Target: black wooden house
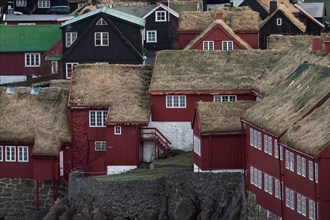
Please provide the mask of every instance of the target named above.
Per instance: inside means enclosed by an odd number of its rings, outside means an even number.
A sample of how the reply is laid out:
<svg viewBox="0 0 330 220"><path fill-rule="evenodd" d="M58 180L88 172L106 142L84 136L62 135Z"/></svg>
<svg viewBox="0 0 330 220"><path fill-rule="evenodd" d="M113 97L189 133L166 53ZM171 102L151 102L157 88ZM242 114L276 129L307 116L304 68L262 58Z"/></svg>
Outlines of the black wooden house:
<svg viewBox="0 0 330 220"><path fill-rule="evenodd" d="M64 78L70 78L75 66L84 63L97 63L120 64L142 64L144 60L143 50L144 51L142 35L145 24L144 19L128 14L109 8L103 7L79 16L66 22L61 26L62 32L62 48L63 54L62 58Z"/></svg>

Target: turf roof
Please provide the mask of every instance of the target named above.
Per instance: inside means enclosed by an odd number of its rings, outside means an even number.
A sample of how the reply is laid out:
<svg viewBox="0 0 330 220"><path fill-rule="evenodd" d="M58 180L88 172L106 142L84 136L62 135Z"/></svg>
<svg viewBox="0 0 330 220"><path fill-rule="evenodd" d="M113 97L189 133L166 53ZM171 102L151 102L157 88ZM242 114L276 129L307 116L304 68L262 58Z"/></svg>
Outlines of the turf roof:
<svg viewBox="0 0 330 220"><path fill-rule="evenodd" d="M277 6L283 5L289 12L294 13L299 13L299 10L298 9L294 7L295 6L288 1L290 0L276 0L277 2ZM257 0L262 7L268 12L269 12L270 8L270 1L272 0Z"/></svg>
<svg viewBox="0 0 330 220"><path fill-rule="evenodd" d="M42 88L39 95L30 95L31 88L27 87L17 87L15 93L11 95L6 94L6 87L0 87L0 141L19 142L30 144L34 143L32 154L35 155L43 155L56 156L60 149L62 143L66 143L71 141L71 136L69 130L69 123L67 107L67 98L68 90L56 87L48 88Z"/></svg>
<svg viewBox="0 0 330 220"><path fill-rule="evenodd" d="M39 52L46 51L52 47L61 37L61 32L58 25L0 25L0 52Z"/></svg>
<svg viewBox="0 0 330 220"><path fill-rule="evenodd" d="M132 65L107 65L87 64L85 65L79 65L75 71L72 78L72 83L71 94L69 102L71 107L87 106L92 108L101 106L104 107L109 108L110 112L108 115L108 122L142 122L144 123L148 121L150 112L150 99L147 93L147 88L149 84L152 71L152 66Z"/></svg>
<svg viewBox="0 0 330 220"><path fill-rule="evenodd" d="M237 102L198 102L196 107L200 124L200 129L202 133L213 132L226 132L241 131L241 127L240 118L248 108L252 107L256 102L254 101L239 101Z"/></svg>

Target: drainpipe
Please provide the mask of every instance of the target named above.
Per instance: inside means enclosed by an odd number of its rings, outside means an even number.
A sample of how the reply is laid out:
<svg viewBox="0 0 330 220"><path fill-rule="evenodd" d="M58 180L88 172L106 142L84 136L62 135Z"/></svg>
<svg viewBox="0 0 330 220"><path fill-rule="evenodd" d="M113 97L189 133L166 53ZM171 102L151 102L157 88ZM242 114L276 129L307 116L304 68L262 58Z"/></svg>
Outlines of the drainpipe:
<svg viewBox="0 0 330 220"><path fill-rule="evenodd" d="M317 214L318 209L317 202L317 191L316 187L317 187L315 176L316 176L315 173L315 162L316 160L314 156L313 158L313 170L314 170L313 174L314 178L313 177L314 183L313 182L314 186L314 194L315 208L314 206L315 219L318 219Z"/></svg>

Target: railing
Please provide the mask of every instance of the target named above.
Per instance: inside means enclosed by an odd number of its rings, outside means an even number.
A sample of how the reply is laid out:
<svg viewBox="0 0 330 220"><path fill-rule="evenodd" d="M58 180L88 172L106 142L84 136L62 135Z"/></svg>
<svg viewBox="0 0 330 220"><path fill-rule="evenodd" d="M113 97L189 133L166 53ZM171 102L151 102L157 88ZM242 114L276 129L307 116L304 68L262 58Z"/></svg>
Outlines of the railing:
<svg viewBox="0 0 330 220"><path fill-rule="evenodd" d="M163 150L164 153L168 156L172 156L172 150L170 146L172 144L157 128L153 128L145 127L146 128L142 128L141 133L142 131L142 139L145 140L153 140L155 141L155 145Z"/></svg>

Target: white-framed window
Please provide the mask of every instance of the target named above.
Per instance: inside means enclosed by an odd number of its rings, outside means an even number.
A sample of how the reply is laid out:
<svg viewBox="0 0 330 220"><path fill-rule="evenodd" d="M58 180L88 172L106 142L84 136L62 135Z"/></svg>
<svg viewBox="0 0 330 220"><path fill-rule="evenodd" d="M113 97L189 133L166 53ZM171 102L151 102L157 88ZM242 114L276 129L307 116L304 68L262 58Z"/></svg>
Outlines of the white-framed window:
<svg viewBox="0 0 330 220"><path fill-rule="evenodd" d="M162 22L167 21L167 15L166 11L156 11L155 16L155 21L158 22Z"/></svg>
<svg viewBox="0 0 330 220"><path fill-rule="evenodd" d="M315 182L318 183L318 164L316 163L314 164L315 170Z"/></svg>
<svg viewBox="0 0 330 220"><path fill-rule="evenodd" d="M200 141L200 139L198 137L194 135L193 137L194 147L194 151L197 155L201 156Z"/></svg>
<svg viewBox="0 0 330 220"><path fill-rule="evenodd" d="M107 32L95 32L94 35L94 40L95 46L109 46L109 33Z"/></svg>
<svg viewBox="0 0 330 220"><path fill-rule="evenodd" d="M103 26L104 25L108 25L108 23L101 17L96 24L97 25ZM85 3L84 2L84 4L85 4Z"/></svg>
<svg viewBox="0 0 330 220"><path fill-rule="evenodd" d="M279 159L277 158L279 158L279 154L278 145L277 139L274 139L274 154L275 158Z"/></svg>
<svg viewBox="0 0 330 220"><path fill-rule="evenodd" d="M308 165L309 169L308 168L309 172L309 180L313 181L314 178L312 177L314 176L313 171L313 162L309 160L308 163L309 161Z"/></svg>
<svg viewBox="0 0 330 220"><path fill-rule="evenodd" d="M105 127L106 125L107 115L107 111L101 110L91 110L93 111L89 111L89 127Z"/></svg>
<svg viewBox="0 0 330 220"><path fill-rule="evenodd" d="M302 196L301 199L301 214L304 216L306 216L306 197Z"/></svg>
<svg viewBox="0 0 330 220"><path fill-rule="evenodd" d="M38 8L50 8L50 0L38 0L38 4L37 2Z"/></svg>
<svg viewBox="0 0 330 220"><path fill-rule="evenodd" d="M28 146L18 146L18 162L28 162L29 160L29 156L28 158L29 151Z"/></svg>
<svg viewBox="0 0 330 220"><path fill-rule="evenodd" d="M77 32L66 32L65 35L65 44L67 48L70 47L77 38L77 34L78 36Z"/></svg>
<svg viewBox="0 0 330 220"><path fill-rule="evenodd" d="M273 193L273 177L267 174L264 174L264 191L267 192L272 195Z"/></svg>
<svg viewBox="0 0 330 220"><path fill-rule="evenodd" d="M6 146L5 149L6 152L4 153L6 154L5 161L10 162L15 162L16 160L16 147L14 146Z"/></svg>
<svg viewBox="0 0 330 220"><path fill-rule="evenodd" d="M279 151L280 155L280 160L283 160L283 147L280 143L279 147L280 153Z"/></svg>
<svg viewBox="0 0 330 220"><path fill-rule="evenodd" d="M253 185L255 185L254 178L254 169L251 165L250 168L250 183Z"/></svg>
<svg viewBox="0 0 330 220"><path fill-rule="evenodd" d="M261 190L262 188L262 173L259 169L258 171L258 186Z"/></svg>
<svg viewBox="0 0 330 220"><path fill-rule="evenodd" d="M214 41L203 41L203 50L209 50L207 51L214 50Z"/></svg>
<svg viewBox="0 0 330 220"><path fill-rule="evenodd" d="M276 21L277 26L281 26L282 24L282 18L277 18Z"/></svg>
<svg viewBox="0 0 330 220"><path fill-rule="evenodd" d="M120 126L114 126L114 134L117 135L121 135L122 133L122 127Z"/></svg>
<svg viewBox="0 0 330 220"><path fill-rule="evenodd" d="M77 65L79 65L79 63L66 63L66 79L70 79L74 70Z"/></svg>
<svg viewBox="0 0 330 220"><path fill-rule="evenodd" d="M269 136L265 134L264 137L264 152L270 155L272 155L272 137Z"/></svg>
<svg viewBox="0 0 330 220"><path fill-rule="evenodd" d="M166 108L186 108L186 96L184 95L167 95L166 98Z"/></svg>
<svg viewBox="0 0 330 220"><path fill-rule="evenodd" d="M264 191L267 192L268 192L268 174L264 174Z"/></svg>
<svg viewBox="0 0 330 220"><path fill-rule="evenodd" d="M27 5L27 0L16 0L16 7L26 7Z"/></svg>
<svg viewBox="0 0 330 220"><path fill-rule="evenodd" d="M3 161L3 146L0 146L0 161Z"/></svg>
<svg viewBox="0 0 330 220"><path fill-rule="evenodd" d="M301 213L301 196L298 192L297 194L297 211L300 215Z"/></svg>
<svg viewBox="0 0 330 220"><path fill-rule="evenodd" d="M216 102L230 102L237 101L237 95L214 95L213 97L213 101Z"/></svg>
<svg viewBox="0 0 330 220"><path fill-rule="evenodd" d="M40 53L25 53L25 67L39 67L40 65Z"/></svg>
<svg viewBox="0 0 330 220"><path fill-rule="evenodd" d="M262 136L261 132L258 131L257 134L257 148L260 150L262 150Z"/></svg>
<svg viewBox="0 0 330 220"><path fill-rule="evenodd" d="M289 151L287 150L285 150L285 168L288 169L290 168L290 166L289 159L290 161L289 156Z"/></svg>
<svg viewBox="0 0 330 220"><path fill-rule="evenodd" d="M295 199L294 195L294 191L286 187L285 190L286 206L292 209L293 210L295 209L294 204L295 204L294 199L295 201L294 197Z"/></svg>
<svg viewBox="0 0 330 220"><path fill-rule="evenodd" d="M157 31L155 30L148 30L150 31L146 31L146 42L149 43L156 43L157 41Z"/></svg>
<svg viewBox="0 0 330 220"><path fill-rule="evenodd" d="M281 199L280 185L280 181L278 179L274 178L275 192L275 197Z"/></svg>
<svg viewBox="0 0 330 220"><path fill-rule="evenodd" d="M225 51L233 50L233 41L222 41L222 50Z"/></svg>
<svg viewBox="0 0 330 220"><path fill-rule="evenodd" d="M58 72L58 61L51 61L51 74L57 74Z"/></svg>
<svg viewBox="0 0 330 220"><path fill-rule="evenodd" d="M294 153L292 152L290 152L290 169L293 173L294 171Z"/></svg>
<svg viewBox="0 0 330 220"><path fill-rule="evenodd" d="M254 131L250 126L250 146L254 146Z"/></svg>
<svg viewBox="0 0 330 220"><path fill-rule="evenodd" d="M301 175L301 156L297 155L297 174L300 175Z"/></svg>
<svg viewBox="0 0 330 220"><path fill-rule="evenodd" d="M106 151L106 141L95 141L95 151Z"/></svg>
<svg viewBox="0 0 330 220"><path fill-rule="evenodd" d="M309 218L310 220L314 220L315 218L315 202L313 200L309 200Z"/></svg>
<svg viewBox="0 0 330 220"><path fill-rule="evenodd" d="M301 157L301 175L304 177L306 177L306 159L303 157Z"/></svg>

